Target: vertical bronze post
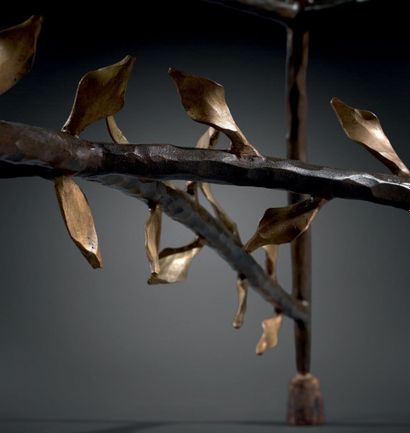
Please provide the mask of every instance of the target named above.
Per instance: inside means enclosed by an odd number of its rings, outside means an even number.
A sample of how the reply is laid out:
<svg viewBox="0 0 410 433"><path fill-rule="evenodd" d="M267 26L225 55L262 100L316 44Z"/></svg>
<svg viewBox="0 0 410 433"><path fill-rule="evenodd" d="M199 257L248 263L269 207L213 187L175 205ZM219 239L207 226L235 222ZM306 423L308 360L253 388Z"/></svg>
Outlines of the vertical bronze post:
<svg viewBox="0 0 410 433"><path fill-rule="evenodd" d="M315 425L324 423L323 406L320 390L319 381L310 374L311 326L311 234L310 229L291 243L292 277L293 295L298 299L305 302L309 305L309 319L307 323L295 321L295 343L297 374L290 383L288 407L288 423L296 425ZM289 159L307 161L306 127L307 119L307 107L306 78L308 59L309 33L300 21L296 19L287 27L287 87L286 91L287 117L287 155ZM289 205L295 203L307 197L299 194L289 193L288 198Z"/></svg>

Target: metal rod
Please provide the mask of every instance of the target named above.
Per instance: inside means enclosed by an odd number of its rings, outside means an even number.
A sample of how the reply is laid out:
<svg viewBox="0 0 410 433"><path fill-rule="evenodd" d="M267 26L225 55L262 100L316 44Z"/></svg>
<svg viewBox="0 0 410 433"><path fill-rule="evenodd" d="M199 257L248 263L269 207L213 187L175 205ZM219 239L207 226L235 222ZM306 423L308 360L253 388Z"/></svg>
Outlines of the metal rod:
<svg viewBox="0 0 410 433"><path fill-rule="evenodd" d="M287 138L287 155L289 159L307 162L306 128L307 114L306 78L308 59L309 33L297 25L287 28L287 87L286 91L287 103L287 121L288 125ZM311 232L309 228L308 230L291 243L292 275L292 292L295 298L306 302L309 306L309 315L311 311ZM295 343L297 372L303 374L309 373L310 369L311 327L309 322L295 322ZM291 192L287 197L290 205L306 198L306 196Z"/></svg>

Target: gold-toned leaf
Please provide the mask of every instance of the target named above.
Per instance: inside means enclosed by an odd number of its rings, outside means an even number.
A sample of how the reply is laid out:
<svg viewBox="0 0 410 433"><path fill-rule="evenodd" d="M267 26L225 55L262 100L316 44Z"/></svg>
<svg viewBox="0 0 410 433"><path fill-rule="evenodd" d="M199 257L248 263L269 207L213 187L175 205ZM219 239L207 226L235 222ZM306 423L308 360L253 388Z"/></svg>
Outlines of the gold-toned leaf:
<svg viewBox="0 0 410 433"><path fill-rule="evenodd" d="M54 179L54 184L61 212L70 236L74 242L91 265L94 268L102 267L102 258L100 254L97 235L92 214L85 196L78 185L74 181L70 176L61 176Z"/></svg>
<svg viewBox="0 0 410 433"><path fill-rule="evenodd" d="M219 131L212 127L209 127L201 136L197 142L196 147L198 149L213 149L215 146L218 140L219 136Z"/></svg>
<svg viewBox="0 0 410 433"><path fill-rule="evenodd" d="M160 272L157 274L152 274L148 280L148 284L163 284L179 282L186 279L188 270L193 258L199 253L204 244L203 240L199 238L185 246L177 248L166 248L159 253L159 264Z"/></svg>
<svg viewBox="0 0 410 433"><path fill-rule="evenodd" d="M231 152L240 155L253 155L260 156L260 153L251 145L237 125L234 120L225 99L225 92L223 86L211 80L201 77L189 75L170 67L169 72L175 83L183 105L188 115L195 121L206 124L226 134L231 141Z"/></svg>
<svg viewBox="0 0 410 433"><path fill-rule="evenodd" d="M264 245L263 248L265 250L266 262L265 260L266 265L266 269L267 273L273 281L277 281L277 277L276 270L277 261L279 246L274 244L267 244L269 245Z"/></svg>
<svg viewBox="0 0 410 433"><path fill-rule="evenodd" d="M146 222L145 227L145 248L146 252L150 265L152 274L156 275L160 273L160 269L159 248L161 231L162 217L162 212L161 208L159 204L153 204L150 208L150 213L149 217Z"/></svg>
<svg viewBox="0 0 410 433"><path fill-rule="evenodd" d="M196 146L197 149L212 149L216 144L219 137L219 131L215 130L213 127L209 127L201 136L198 140ZM197 191L199 182L195 181L186 181L186 189L187 193L193 196L198 200Z"/></svg>
<svg viewBox="0 0 410 433"><path fill-rule="evenodd" d="M342 127L347 136L352 140L362 145L374 156L390 169L394 174L409 177L410 171L396 153L389 140L385 134L376 115L372 112L351 107L346 104L336 97L331 100L331 104Z"/></svg>
<svg viewBox="0 0 410 433"><path fill-rule="evenodd" d="M238 307L233 323L233 327L237 329L241 328L243 324L246 310L247 300L247 296L249 284L247 279L242 277L238 275L236 283L238 294L238 298L239 302Z"/></svg>
<svg viewBox="0 0 410 433"><path fill-rule="evenodd" d="M37 41L42 26L43 18L39 16L32 16L27 20L20 24L4 30L0 32L0 95L4 93L12 87L25 75L30 71L35 57Z"/></svg>
<svg viewBox="0 0 410 433"><path fill-rule="evenodd" d="M128 140L118 126L115 120L114 116L109 116L107 117L106 118L106 125L109 133L114 143L121 144L129 144Z"/></svg>
<svg viewBox="0 0 410 433"><path fill-rule="evenodd" d="M238 229L236 224L226 213L214 196L208 183L200 183L200 188L202 192L211 205L215 212L218 218L230 232L239 237Z"/></svg>
<svg viewBox="0 0 410 433"><path fill-rule="evenodd" d="M278 334L280 330L283 319L283 315L283 313L275 314L272 318L267 319L262 322L263 333L256 347L256 354L261 355L267 350L274 347L278 344Z"/></svg>
<svg viewBox="0 0 410 433"><path fill-rule="evenodd" d="M281 244L291 242L308 228L321 207L327 201L320 198L309 198L290 206L277 208L271 208L267 209L259 223L255 233L245 246L246 251L251 252L262 246L270 244Z"/></svg>
<svg viewBox="0 0 410 433"><path fill-rule="evenodd" d="M112 115L119 111L123 107L125 93L129 77L136 59L131 56L126 56L124 59L112 65L88 72L82 78L79 83L71 112L62 130L72 135L79 135L87 126L96 121Z"/></svg>
<svg viewBox="0 0 410 433"><path fill-rule="evenodd" d="M225 226L230 232L239 237L238 229L235 223L226 213L213 194L210 186L208 183L204 183L193 181L188 181L186 184L186 188L187 192L198 200L198 185L207 200L211 205L217 217ZM219 135L219 131L210 126L201 136L197 142L196 147L198 149L212 149L216 145Z"/></svg>

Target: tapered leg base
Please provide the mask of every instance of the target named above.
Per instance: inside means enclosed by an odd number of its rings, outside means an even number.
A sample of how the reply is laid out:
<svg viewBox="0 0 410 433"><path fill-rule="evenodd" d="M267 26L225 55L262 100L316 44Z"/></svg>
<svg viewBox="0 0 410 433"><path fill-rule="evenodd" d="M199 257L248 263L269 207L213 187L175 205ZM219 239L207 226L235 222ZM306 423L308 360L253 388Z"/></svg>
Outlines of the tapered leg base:
<svg viewBox="0 0 410 433"><path fill-rule="evenodd" d="M297 374L291 381L289 385L289 392L288 409L287 422L291 425L319 425L324 424L324 414L323 401L321 393L319 380L310 374Z"/></svg>

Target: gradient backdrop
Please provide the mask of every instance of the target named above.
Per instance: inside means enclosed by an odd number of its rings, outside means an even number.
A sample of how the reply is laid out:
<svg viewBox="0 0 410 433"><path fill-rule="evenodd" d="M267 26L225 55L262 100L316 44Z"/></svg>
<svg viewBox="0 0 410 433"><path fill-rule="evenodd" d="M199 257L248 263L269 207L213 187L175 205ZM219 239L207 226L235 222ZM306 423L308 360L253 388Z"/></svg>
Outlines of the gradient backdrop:
<svg viewBox="0 0 410 433"><path fill-rule="evenodd" d="M257 295L251 292L245 327L237 332L231 325L237 303L234 272L212 250L205 248L194 261L187 282L166 286L147 286L149 268L145 257L143 228L148 208L115 190L80 181L93 210L105 262L103 270L93 271L70 241L59 212L52 184L44 179L1 180L0 247L0 349L0 433L137 432L272 432L284 421L288 382L295 372L292 322L287 320L281 333L279 346L262 357L255 356L255 346L261 332L260 322L270 314L270 307ZM59 130L69 113L78 80L86 71L116 62L128 52L137 55L137 63L127 93L127 103L117 120L132 142L170 143L191 147L205 128L187 118L166 69L171 66L224 83L232 114L252 143L264 154L285 156L284 78L286 33L280 25L203 2L193 1L135 2L139 12L132 12L118 2L86 13L74 2L52 7L19 7L18 11L1 11L1 29L19 22L35 12L46 15L34 71L0 99L0 118ZM409 267L410 215L404 211L363 202L333 200L314 221L313 371L321 380L329 426L319 431L410 431ZM403 160L410 163L409 58L408 17L400 9L400 1L388 1L343 8L312 30L309 78L309 131L310 161L317 164L384 172L384 167L344 135L328 103L335 94L349 104L374 111ZM250 237L265 208L285 204L285 192L215 185L215 194L238 223L243 239ZM162 246L176 246L192 239L193 234L166 218ZM283 247L280 256L279 278L286 289L291 287L288 247ZM84 137L108 141L102 122L86 130ZM64 423L43 423L38 420L68 420Z"/></svg>

